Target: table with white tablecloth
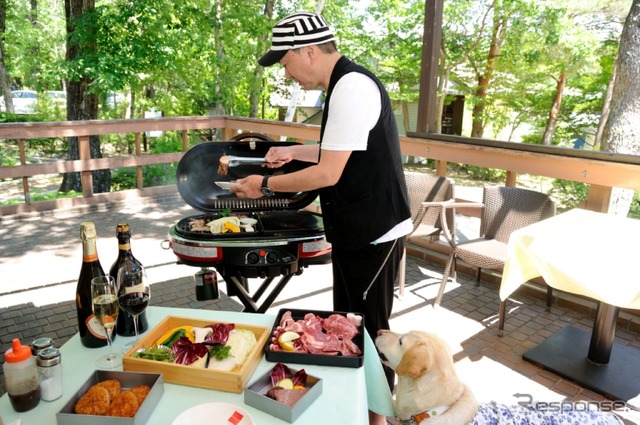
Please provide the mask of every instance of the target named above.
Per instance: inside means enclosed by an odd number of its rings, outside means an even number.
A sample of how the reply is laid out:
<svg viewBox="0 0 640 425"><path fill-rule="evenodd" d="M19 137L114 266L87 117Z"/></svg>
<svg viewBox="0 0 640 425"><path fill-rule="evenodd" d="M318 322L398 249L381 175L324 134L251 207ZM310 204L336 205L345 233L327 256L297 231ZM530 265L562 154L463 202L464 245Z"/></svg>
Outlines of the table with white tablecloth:
<svg viewBox="0 0 640 425"><path fill-rule="evenodd" d="M321 396L296 420L295 424L318 424L319 417L325 423L368 424L368 408L384 415L393 416L391 396L376 349L370 337L365 333L364 364L361 368L352 368L310 365L290 365L304 368L306 372L323 380L323 390ZM51 402L41 401L37 407L29 412L19 413L14 411L6 394L0 400L0 412L5 425L12 424L20 419L20 425L41 425L56 424L56 415L94 371L95 359L107 352L109 348L91 349L83 347L77 334L61 347L64 392L61 398ZM243 394L211 390L187 386L165 383L163 395L147 423L155 425L171 424L180 413L196 405L214 401L232 403L249 412L256 424L285 424L285 422L251 406L245 405ZM177 308L148 307L147 318L151 328L168 316L184 317L210 320L214 322L240 323L271 328L275 319L274 315ZM268 372L275 365L265 360L264 355L248 383ZM117 337L114 342L114 349L119 350L132 338Z"/></svg>
<svg viewBox="0 0 640 425"><path fill-rule="evenodd" d="M542 277L551 288L591 298L599 303L593 328L590 333L573 326L567 326L524 355L524 358L602 394L627 401L634 399L640 392L640 351L615 342L615 329L620 308L640 309L640 276L637 266L639 260L640 220L579 209L574 209L513 232L510 238L500 291L501 300L505 300L522 284L536 277Z"/></svg>

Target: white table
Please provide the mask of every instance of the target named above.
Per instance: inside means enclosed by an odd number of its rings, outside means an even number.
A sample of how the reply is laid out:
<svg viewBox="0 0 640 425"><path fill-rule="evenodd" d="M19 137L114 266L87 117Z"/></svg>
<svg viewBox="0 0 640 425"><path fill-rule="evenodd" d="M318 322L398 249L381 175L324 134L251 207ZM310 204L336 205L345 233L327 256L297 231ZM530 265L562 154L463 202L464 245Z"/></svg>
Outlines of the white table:
<svg viewBox="0 0 640 425"><path fill-rule="evenodd" d="M546 283L556 289L588 297L598 301L598 309L591 335L573 326L567 326L535 348L524 354L524 358L602 394L627 401L640 394L640 351L615 343L615 329L619 308L640 309L640 274L638 270L640 231L640 221L586 210L575 209L513 232L508 242L508 252L499 295L503 301L512 294L522 283L539 276L543 277Z"/></svg>
<svg viewBox="0 0 640 425"><path fill-rule="evenodd" d="M391 396L375 347L370 337L365 334L365 365L360 368L349 368L290 364L295 368L304 368L309 374L323 378L323 393L299 418L294 424L318 424L319 418L325 423L335 423L368 424L368 408L386 416L393 416ZM82 346L77 334L61 347L64 391L62 398L52 402L41 401L37 407L29 412L19 413L14 411L6 394L0 400L0 412L5 425L9 425L20 418L20 425L39 425L56 424L56 415L93 372L95 359L108 351L109 348L89 349ZM195 405L215 401L233 403L248 411L257 424L286 424L286 422L245 404L243 394L225 392L165 383L163 395L147 424L159 425L170 424L181 412ZM189 317L217 321L249 324L271 328L275 319L272 315L190 309L155 307L148 307L147 312L149 326L153 327L166 316ZM275 364L266 361L263 357L248 383L271 370ZM113 347L120 351L123 345L132 339L118 336Z"/></svg>

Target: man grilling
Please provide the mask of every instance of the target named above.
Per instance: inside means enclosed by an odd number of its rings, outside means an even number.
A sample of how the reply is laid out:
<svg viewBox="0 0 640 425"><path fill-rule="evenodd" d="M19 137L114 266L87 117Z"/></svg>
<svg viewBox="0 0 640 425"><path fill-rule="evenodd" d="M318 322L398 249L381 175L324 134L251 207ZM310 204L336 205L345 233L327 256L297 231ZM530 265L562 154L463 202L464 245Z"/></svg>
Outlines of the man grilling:
<svg viewBox="0 0 640 425"><path fill-rule="evenodd" d="M388 329L394 296L394 288L405 243L405 238L412 230L407 192L399 147L399 137L390 99L383 85L371 72L342 56L336 49L334 34L319 14L300 12L287 16L273 27L271 49L258 60L261 66L271 66L277 63L284 67L286 77L295 80L306 90L324 88L326 95L319 144L272 147L264 159L274 167L295 160L315 163L301 171L269 177L253 175L237 180L238 184L231 189L239 198L254 198L272 196L274 192L300 192L319 189L326 238L332 244L333 310L360 313L365 317L365 327L373 340L379 329ZM370 423L386 424L385 417L370 412ZM390 369L385 369L391 390L394 385L394 372Z"/></svg>

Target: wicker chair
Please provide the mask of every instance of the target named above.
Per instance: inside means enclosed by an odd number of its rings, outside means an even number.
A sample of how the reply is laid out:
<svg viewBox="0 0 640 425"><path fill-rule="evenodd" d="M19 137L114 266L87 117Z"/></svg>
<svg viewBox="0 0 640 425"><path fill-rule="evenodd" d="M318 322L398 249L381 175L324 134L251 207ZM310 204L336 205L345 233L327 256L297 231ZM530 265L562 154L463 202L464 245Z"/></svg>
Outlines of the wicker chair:
<svg viewBox="0 0 640 425"><path fill-rule="evenodd" d="M456 280L456 262L458 258L470 265L478 268L476 286L479 284L481 269L502 270L505 263L509 237L513 231L555 215L556 211L555 203L548 195L535 191L521 188L497 186L483 188L483 204L473 203L455 203L446 205L443 211L450 208L482 208L479 238L457 243L455 237L455 232L443 228L443 234L451 246L451 250L435 302L435 306L440 305L449 276ZM500 307L499 333L501 336L504 325L505 305L502 301ZM552 290L547 286L547 305L551 305Z"/></svg>
<svg viewBox="0 0 640 425"><path fill-rule="evenodd" d="M445 177L435 176L420 172L410 172L406 171L405 176L409 198L410 209L412 214L413 230L409 237L425 237L438 238L442 230L440 207L442 202L453 202L455 194L455 186L453 181ZM398 277L399 297L404 295L406 271L406 249L400 264ZM454 210L449 209L446 214L448 228L455 232Z"/></svg>

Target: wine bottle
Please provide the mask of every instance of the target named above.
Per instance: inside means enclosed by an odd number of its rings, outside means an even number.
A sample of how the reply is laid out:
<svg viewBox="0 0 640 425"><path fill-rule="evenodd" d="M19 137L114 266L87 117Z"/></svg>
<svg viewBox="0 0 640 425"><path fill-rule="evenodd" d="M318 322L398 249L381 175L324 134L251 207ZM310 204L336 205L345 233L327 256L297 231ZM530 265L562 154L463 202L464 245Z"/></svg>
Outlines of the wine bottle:
<svg viewBox="0 0 640 425"><path fill-rule="evenodd" d="M91 281L94 277L103 276L104 272L99 260L96 245L96 229L93 222L82 222L80 228L80 233L83 249L83 260L76 290L76 304L79 332L82 344L87 347L92 348L102 347L107 345L107 341L104 328L94 315L92 305Z"/></svg>
<svg viewBox="0 0 640 425"><path fill-rule="evenodd" d="M129 270L136 270L143 269L142 265L134 256L131 250L130 241L130 229L128 224L123 222L116 225L116 236L118 240L118 246L119 250L117 258L111 266L109 273L117 283L117 275L120 268L128 263ZM135 336L135 331L133 316L124 310L121 310L117 320L116 331L119 335L128 336ZM138 316L138 329L139 333L143 333L148 327L148 322L144 311ZM124 288L120 288L119 292L119 296L124 293Z"/></svg>

